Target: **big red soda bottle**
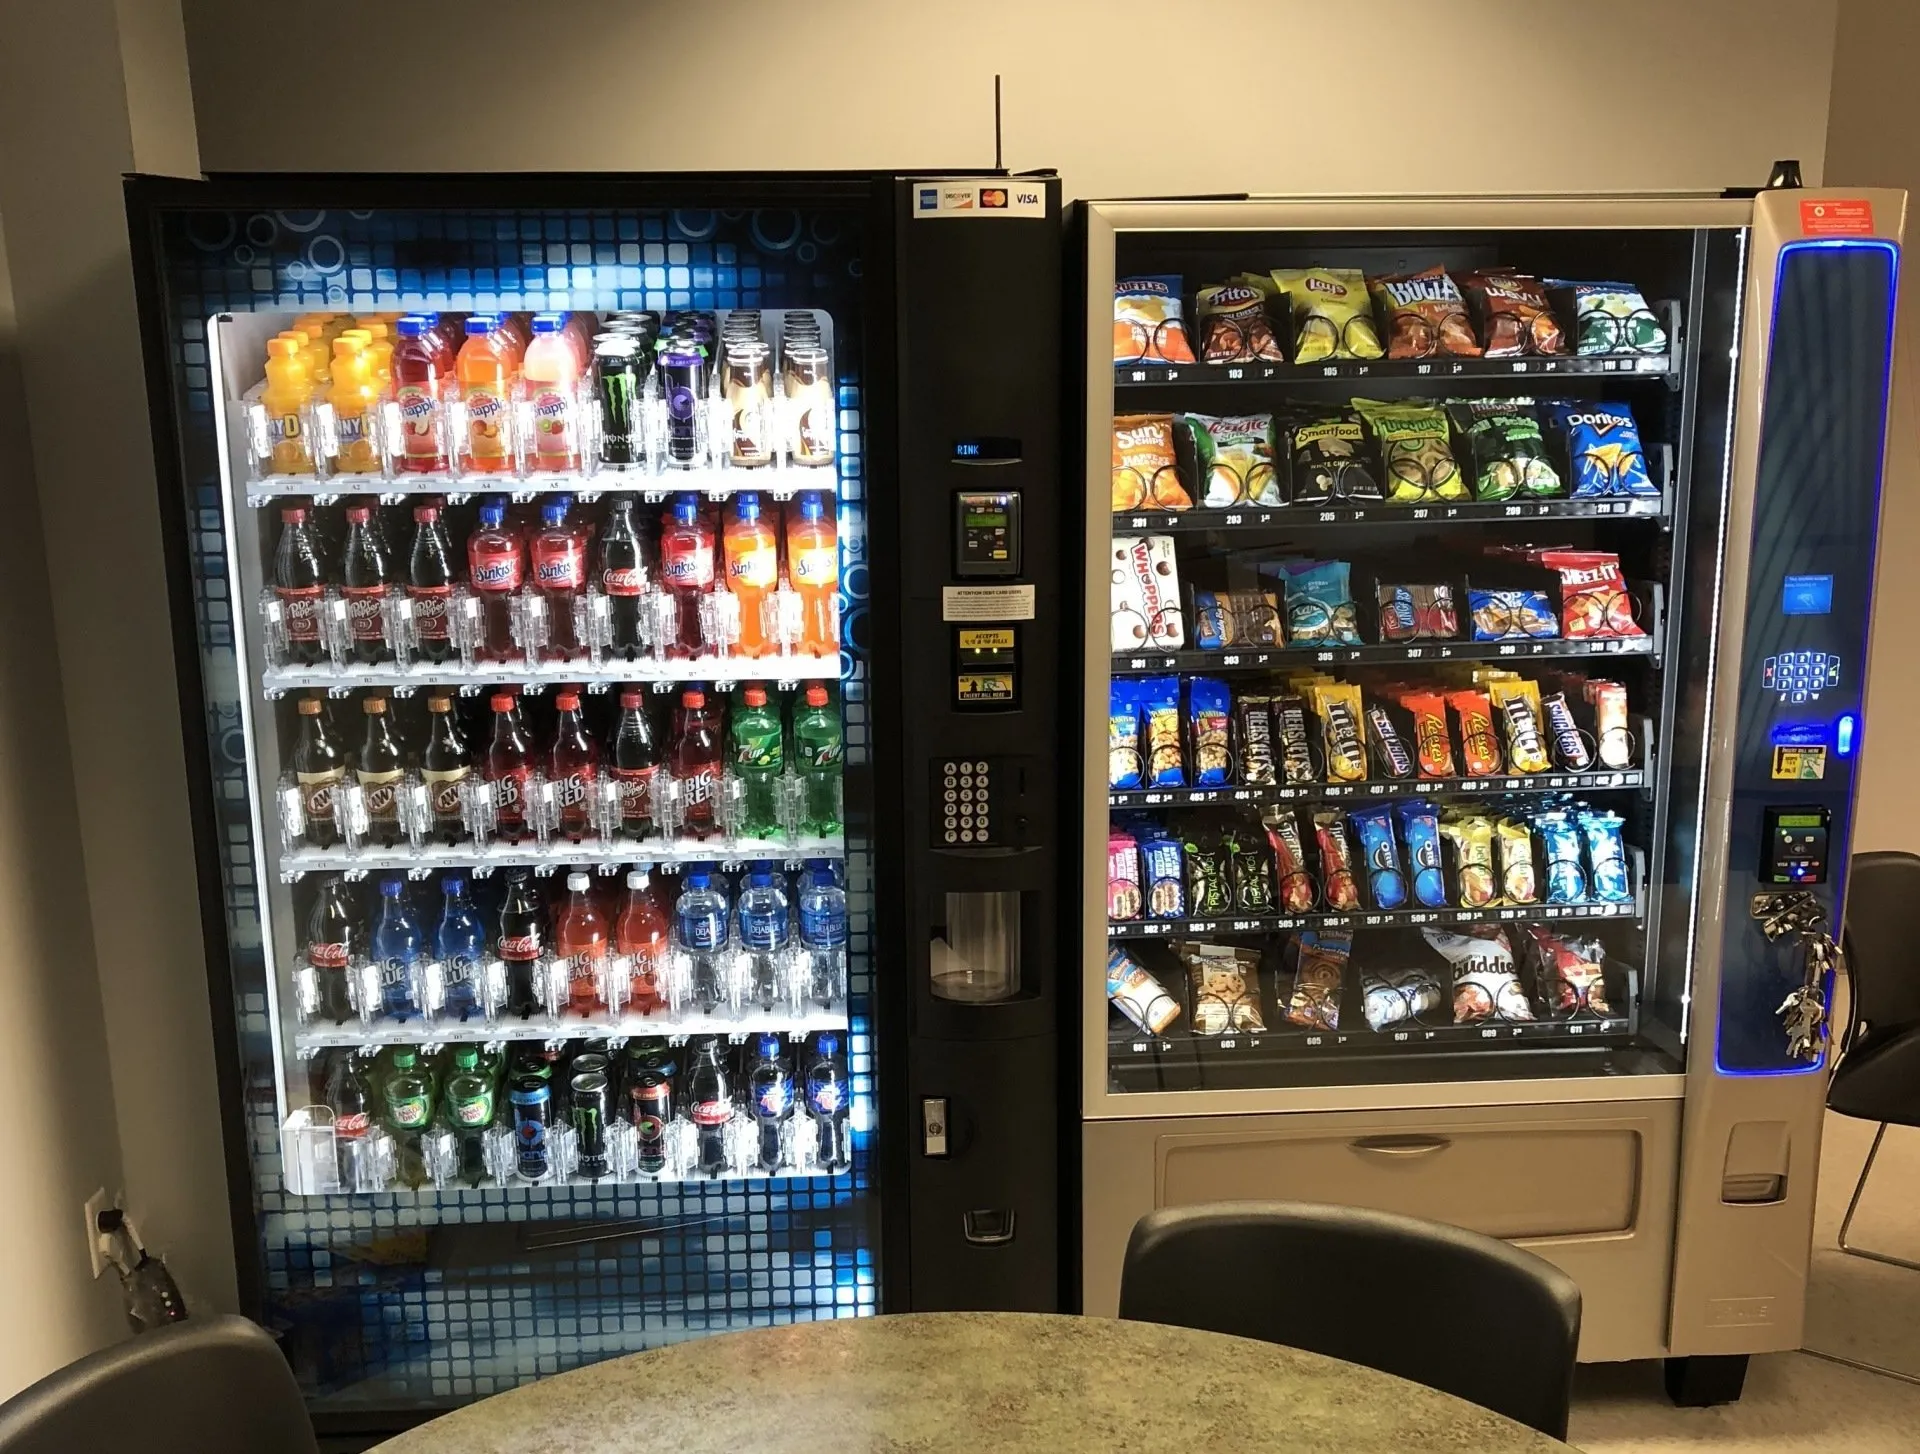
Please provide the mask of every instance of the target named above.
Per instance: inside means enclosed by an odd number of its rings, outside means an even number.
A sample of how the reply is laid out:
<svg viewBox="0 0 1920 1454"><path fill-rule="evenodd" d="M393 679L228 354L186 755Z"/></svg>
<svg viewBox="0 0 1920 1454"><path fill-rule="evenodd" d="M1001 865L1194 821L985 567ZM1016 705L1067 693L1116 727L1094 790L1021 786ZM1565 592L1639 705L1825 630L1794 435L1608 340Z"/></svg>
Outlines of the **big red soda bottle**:
<svg viewBox="0 0 1920 1454"><path fill-rule="evenodd" d="M771 649L764 621L765 600L778 584L779 542L772 525L764 517L760 495L750 491L735 496L724 527L723 542L728 587L737 603L739 618L738 653L748 657L763 657Z"/></svg>
<svg viewBox="0 0 1920 1454"><path fill-rule="evenodd" d="M715 578L714 536L711 525L702 514L698 498L693 493L681 493L672 500L660 542L660 573L663 586L674 595L678 619L676 635L668 650L669 657L686 658L700 655L703 650L699 608L702 597L712 588Z"/></svg>
<svg viewBox="0 0 1920 1454"><path fill-rule="evenodd" d="M706 693L694 686L683 692L669 754L669 770L679 786L683 834L696 838L707 838L718 831L715 808L722 769L722 743L717 710L708 706Z"/></svg>
<svg viewBox="0 0 1920 1454"><path fill-rule="evenodd" d="M281 607L289 661L300 664L317 664L326 654L321 630L325 569L320 540L309 523L307 509L291 505L281 510L282 532L274 556L273 589Z"/></svg>
<svg viewBox="0 0 1920 1454"><path fill-rule="evenodd" d="M478 655L498 661L514 660L521 654L512 633L512 599L522 586L524 575L524 553L520 535L505 525L506 507L504 502L494 498L480 505L478 528L468 541L469 583L482 602L484 639Z"/></svg>
<svg viewBox="0 0 1920 1454"><path fill-rule="evenodd" d="M611 776L619 783L621 831L632 838L643 838L655 831L654 786L660 759L654 730L646 711L642 691L628 688L620 696L621 713L616 726L611 753Z"/></svg>
<svg viewBox="0 0 1920 1454"><path fill-rule="evenodd" d="M454 570L451 558L451 547L437 505L423 504L412 509L415 530L410 552L406 593L411 606L415 655L422 660L441 663L452 655L451 604Z"/></svg>
<svg viewBox="0 0 1920 1454"><path fill-rule="evenodd" d="M548 757L547 779L553 786L559 816L558 831L576 840L587 835L592 829L592 804L599 777L600 750L587 730L581 715L579 693L565 690L555 697L558 714L555 735Z"/></svg>
<svg viewBox="0 0 1920 1454"><path fill-rule="evenodd" d="M346 601L350 647L355 661L372 664L387 659L390 654L386 643L384 606L390 572L380 537L371 527L372 510L361 504L345 510L349 528L342 559L343 595Z"/></svg>
<svg viewBox="0 0 1920 1454"><path fill-rule="evenodd" d="M637 868L626 874L626 897L615 925L614 952L626 960L629 978L628 1001L631 1010L648 1015L665 1005L662 977L670 942L668 920L651 895L649 872Z"/></svg>
<svg viewBox="0 0 1920 1454"><path fill-rule="evenodd" d="M591 879L587 873L577 872L567 875L568 897L554 923L555 954L567 977L566 1007L573 1013L590 1016L607 1011L610 942L607 921L594 904L590 893Z"/></svg>
<svg viewBox="0 0 1920 1454"><path fill-rule="evenodd" d="M546 599L548 623L544 659L561 660L577 655L581 646L574 609L586 588L586 543L581 532L568 523L569 498L563 495L542 505L543 528L531 541L530 551L534 585Z"/></svg>
<svg viewBox="0 0 1920 1454"><path fill-rule="evenodd" d="M390 358L393 394L399 414L401 438L397 468L414 473L445 472L450 463L439 405L448 392L440 340L432 334L427 318L409 315L397 323L398 338Z"/></svg>
<svg viewBox="0 0 1920 1454"><path fill-rule="evenodd" d="M493 808L496 830L503 838L518 839L530 831L527 819L529 780L535 764L534 744L521 716L517 697L509 692L497 692L489 699L493 717L493 734L487 750L484 771Z"/></svg>

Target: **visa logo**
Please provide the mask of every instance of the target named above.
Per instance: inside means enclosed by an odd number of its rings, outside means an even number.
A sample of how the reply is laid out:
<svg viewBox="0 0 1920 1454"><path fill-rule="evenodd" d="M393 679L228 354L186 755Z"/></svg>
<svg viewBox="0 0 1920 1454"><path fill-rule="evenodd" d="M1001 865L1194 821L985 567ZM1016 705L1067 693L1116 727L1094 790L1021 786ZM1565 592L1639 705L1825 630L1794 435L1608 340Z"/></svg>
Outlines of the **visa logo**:
<svg viewBox="0 0 1920 1454"><path fill-rule="evenodd" d="M1041 194L1033 192L1016 193L1016 202L1021 205L1041 205Z"/></svg>

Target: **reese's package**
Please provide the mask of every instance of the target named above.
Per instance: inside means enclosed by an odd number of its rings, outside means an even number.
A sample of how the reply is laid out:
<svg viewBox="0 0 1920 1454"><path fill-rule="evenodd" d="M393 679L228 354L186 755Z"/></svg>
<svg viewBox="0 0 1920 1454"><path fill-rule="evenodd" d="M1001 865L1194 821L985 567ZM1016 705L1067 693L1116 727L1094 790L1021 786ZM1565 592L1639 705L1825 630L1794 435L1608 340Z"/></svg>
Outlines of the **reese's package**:
<svg viewBox="0 0 1920 1454"><path fill-rule="evenodd" d="M1435 266L1417 272L1369 279L1369 287L1379 315L1385 320L1388 332L1387 357L1395 359L1413 359L1440 356L1479 356L1481 352L1462 293L1443 267Z"/></svg>
<svg viewBox="0 0 1920 1454"><path fill-rule="evenodd" d="M1116 280L1114 300L1114 360L1116 364L1191 364L1195 361L1182 316L1182 278L1177 275L1156 275Z"/></svg>
<svg viewBox="0 0 1920 1454"><path fill-rule="evenodd" d="M1288 300L1295 335L1294 362L1305 365L1325 359L1377 359L1384 356L1362 270L1316 267L1274 270L1272 278Z"/></svg>

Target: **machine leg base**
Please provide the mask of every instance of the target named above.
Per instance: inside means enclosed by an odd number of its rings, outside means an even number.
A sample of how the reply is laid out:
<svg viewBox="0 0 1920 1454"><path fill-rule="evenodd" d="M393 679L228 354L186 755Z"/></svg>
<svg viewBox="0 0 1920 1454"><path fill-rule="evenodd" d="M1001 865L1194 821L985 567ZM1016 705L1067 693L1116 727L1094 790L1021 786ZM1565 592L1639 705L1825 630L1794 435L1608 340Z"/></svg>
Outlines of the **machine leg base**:
<svg viewBox="0 0 1920 1454"><path fill-rule="evenodd" d="M1691 1355L1667 1358L1664 1363L1665 1389L1674 1404L1681 1407L1704 1407L1737 1401L1741 1395L1748 1365L1748 1355Z"/></svg>

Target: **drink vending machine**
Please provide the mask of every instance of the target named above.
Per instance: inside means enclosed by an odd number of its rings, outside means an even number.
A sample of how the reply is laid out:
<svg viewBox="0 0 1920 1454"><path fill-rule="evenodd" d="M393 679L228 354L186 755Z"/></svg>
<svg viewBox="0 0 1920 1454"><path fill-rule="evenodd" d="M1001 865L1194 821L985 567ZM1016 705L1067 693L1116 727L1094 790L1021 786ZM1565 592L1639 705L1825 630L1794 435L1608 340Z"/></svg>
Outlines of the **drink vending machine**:
<svg viewBox="0 0 1920 1454"><path fill-rule="evenodd" d="M1055 1305L1058 1284L1053 1122L1027 1111L1052 1099L1059 741L1059 185L1053 177L849 175L708 178L275 176L129 180L227 1128L235 1241L247 1311L280 1334L323 1427L379 1429L573 1365L715 1330L910 1308Z"/></svg>
<svg viewBox="0 0 1920 1454"><path fill-rule="evenodd" d="M1799 1345L1827 1064L1815 1013L1841 919L1864 689L1903 193L1782 188L1727 196L1122 202L1085 204L1075 218L1086 271L1081 1287L1088 1312L1112 1312L1129 1229L1151 1208L1230 1198L1305 1199L1400 1209L1509 1238L1562 1265L1583 1286L1583 1358L1666 1357L1677 1398L1734 1397L1747 1354Z"/></svg>

